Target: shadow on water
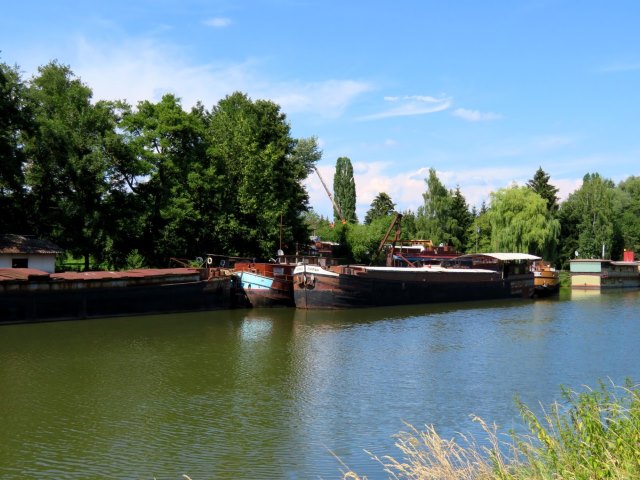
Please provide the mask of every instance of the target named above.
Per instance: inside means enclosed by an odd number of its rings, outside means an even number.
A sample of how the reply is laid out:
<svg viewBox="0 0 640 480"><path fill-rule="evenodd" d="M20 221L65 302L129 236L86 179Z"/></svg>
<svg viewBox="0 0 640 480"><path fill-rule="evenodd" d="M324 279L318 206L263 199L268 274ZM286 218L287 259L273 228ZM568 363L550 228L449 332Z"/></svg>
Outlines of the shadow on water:
<svg viewBox="0 0 640 480"><path fill-rule="evenodd" d="M484 310L492 310L509 309L530 306L535 300L513 299L515 300L495 300L447 303L440 303L417 305L411 305L344 310L311 310L297 309L294 313L294 321L313 325L340 328L383 321L403 320L414 318L440 316L456 312L473 312L480 313Z"/></svg>

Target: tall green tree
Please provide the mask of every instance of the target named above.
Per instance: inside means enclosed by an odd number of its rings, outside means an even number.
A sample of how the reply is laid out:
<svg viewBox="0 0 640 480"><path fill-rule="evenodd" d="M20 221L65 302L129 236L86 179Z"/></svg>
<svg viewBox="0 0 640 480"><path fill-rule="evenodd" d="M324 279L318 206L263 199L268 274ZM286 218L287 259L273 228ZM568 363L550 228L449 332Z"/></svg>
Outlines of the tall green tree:
<svg viewBox="0 0 640 480"><path fill-rule="evenodd" d="M622 195L622 206L620 220L620 231L622 238L624 249L640 252L640 177L632 175L618 185Z"/></svg>
<svg viewBox="0 0 640 480"><path fill-rule="evenodd" d="M465 198L461 192L458 185L451 196L450 215L451 220L450 229L451 244L458 250L463 250L468 242L469 229L474 219Z"/></svg>
<svg viewBox="0 0 640 480"><path fill-rule="evenodd" d="M449 209L451 201L449 192L441 182L434 168L429 168L429 177L425 179L427 190L422 194L423 200L423 204L418 209L416 222L417 234L420 238L432 240L435 243L448 242L449 238L447 228L447 224L449 220Z"/></svg>
<svg viewBox="0 0 640 480"><path fill-rule="evenodd" d="M560 224L558 220L554 219L548 209L546 200L529 188L516 186L499 190L491 193L490 219L492 231L492 246L495 251L502 252L518 252L534 254L547 258L554 258L560 233Z"/></svg>
<svg viewBox="0 0 640 480"><path fill-rule="evenodd" d="M487 253L492 251L493 249L491 242L491 234L492 230L489 212L485 202L483 201L479 210L473 207L471 213L472 221L467 230L467 235L466 252L478 252Z"/></svg>
<svg viewBox="0 0 640 480"><path fill-rule="evenodd" d="M604 245L605 258L620 258L623 243L618 225L622 204L622 197L611 180L602 178L598 173L584 175L582 186L570 195L561 206L559 216L562 226L562 238L563 244L562 259L565 264L575 255L581 258L601 258Z"/></svg>
<svg viewBox="0 0 640 480"><path fill-rule="evenodd" d="M557 213L559 207L557 194L559 189L549 183L550 177L540 166L539 169L535 172L534 177L527 182L527 186L540 195L547 203L548 210L554 215Z"/></svg>
<svg viewBox="0 0 640 480"><path fill-rule="evenodd" d="M32 216L26 204L26 193L24 175L24 170L26 159L23 147L23 136L33 131L33 125L31 116L25 104L25 92L26 86L21 77L17 67L10 67L4 63L0 63L0 212L0 232L28 233L27 219Z"/></svg>
<svg viewBox="0 0 640 480"><path fill-rule="evenodd" d="M206 154L219 173L224 175L224 183L218 192L221 205L217 221L209 225L217 239L216 245L223 251L242 255L255 254L271 257L279 246L281 218L283 227L284 247L291 249L295 242L302 242L308 240L308 229L301 216L308 208L308 195L302 184L320 154L315 140L297 141L291 137L289 125L279 106L270 101L258 100L254 102L244 94L237 92L220 101L213 110L208 123L207 136L209 147Z"/></svg>
<svg viewBox="0 0 640 480"><path fill-rule="evenodd" d="M356 214L356 191L355 182L353 174L353 168L350 159L346 157L339 157L336 162L335 173L333 183L334 199L339 207L345 220L349 223L357 223L358 221ZM340 220L336 212L335 217L336 222Z"/></svg>
<svg viewBox="0 0 640 480"><path fill-rule="evenodd" d="M215 175L203 193L201 182L207 177L206 163L205 120L202 110L195 109L190 113L184 111L178 98L168 93L159 102L141 101L135 111L125 115L121 123L127 134L134 157L130 163L132 191L137 197L137 203L141 208L140 221L135 224L139 240L132 243L152 264L165 265L170 257L192 257L202 254L203 233L202 202L208 202L209 189L216 186Z"/></svg>
<svg viewBox="0 0 640 480"><path fill-rule="evenodd" d="M90 255L101 255L106 239L103 213L104 201L109 189L107 174L111 161L104 141L113 131L114 122L109 108L102 104L91 105L92 90L75 76L69 67L53 62L39 68L39 74L33 78L26 93L28 106L34 114L37 129L25 139L25 152L28 157L26 175L33 207L33 217L39 222L33 224L33 229L37 235L52 239L76 255L85 257L85 268L89 267Z"/></svg>
<svg viewBox="0 0 640 480"><path fill-rule="evenodd" d="M416 213L409 209L402 212L401 227L401 238L404 240L411 240L417 238Z"/></svg>
<svg viewBox="0 0 640 480"><path fill-rule="evenodd" d="M454 191L447 190L438 177L435 169L429 168L429 176L425 180L427 189L423 195L423 204L418 209L416 221L417 235L423 239L430 239L436 244L443 243L451 245L458 249L464 248L468 225L471 220L470 215L466 201L458 188Z"/></svg>
<svg viewBox="0 0 640 480"><path fill-rule="evenodd" d="M364 221L365 225L371 224L373 220L377 219L377 218L389 216L393 214L395 209L395 204L387 193L381 192L375 197L370 206L371 207L367 212Z"/></svg>

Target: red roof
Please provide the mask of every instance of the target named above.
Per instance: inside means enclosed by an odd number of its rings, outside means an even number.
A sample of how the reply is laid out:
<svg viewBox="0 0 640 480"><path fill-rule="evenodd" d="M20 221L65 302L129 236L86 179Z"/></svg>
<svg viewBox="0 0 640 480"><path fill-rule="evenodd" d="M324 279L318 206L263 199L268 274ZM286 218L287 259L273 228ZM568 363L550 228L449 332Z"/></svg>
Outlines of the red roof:
<svg viewBox="0 0 640 480"><path fill-rule="evenodd" d="M0 235L0 254L56 254L63 253L62 249L53 243L47 240L39 239L29 236L10 234Z"/></svg>
<svg viewBox="0 0 640 480"><path fill-rule="evenodd" d="M29 268L0 268L0 282L5 281L19 281L40 280L49 278L49 273L40 270Z"/></svg>

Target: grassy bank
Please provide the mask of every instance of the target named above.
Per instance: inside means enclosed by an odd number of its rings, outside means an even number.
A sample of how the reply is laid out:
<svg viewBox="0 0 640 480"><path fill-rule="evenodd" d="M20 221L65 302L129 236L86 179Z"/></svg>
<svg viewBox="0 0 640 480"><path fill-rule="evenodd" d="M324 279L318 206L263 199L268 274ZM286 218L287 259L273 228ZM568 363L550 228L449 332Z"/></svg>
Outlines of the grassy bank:
<svg viewBox="0 0 640 480"><path fill-rule="evenodd" d="M628 381L624 387L601 383L597 389L589 389L580 393L562 388L562 401L553 404L541 418L537 417L530 408L517 401L521 416L527 427L527 434L500 433L495 425L490 425L478 418L473 419L481 425L487 437L482 447L472 438L462 435L452 439L442 439L431 425L421 432L409 425L407 431L398 433L396 444L400 456L373 456L388 477L394 479L433 480L462 479L474 480L543 479L640 479L640 388ZM343 479L365 480L355 472L349 471L343 473Z"/></svg>

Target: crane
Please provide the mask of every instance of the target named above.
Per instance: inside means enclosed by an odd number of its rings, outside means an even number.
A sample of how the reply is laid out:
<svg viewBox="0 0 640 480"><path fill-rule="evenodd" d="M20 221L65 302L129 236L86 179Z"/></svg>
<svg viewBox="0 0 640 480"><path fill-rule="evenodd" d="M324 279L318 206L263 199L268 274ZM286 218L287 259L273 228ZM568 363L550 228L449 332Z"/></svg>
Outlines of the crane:
<svg viewBox="0 0 640 480"><path fill-rule="evenodd" d="M330 191L324 181L317 167L314 165L313 167L317 174L322 184L332 203L334 208L340 219L343 225L347 223L343 215L341 210L336 202L333 197Z"/></svg>
<svg viewBox="0 0 640 480"><path fill-rule="evenodd" d="M395 233L394 238L391 245L390 254L388 255L386 260L387 266L392 266L393 260L393 251L395 247L395 243L400 239L402 214L395 211L395 216L392 221L387 231L381 241L376 253L371 259L375 259L379 256L382 251L393 228L395 227Z"/></svg>

